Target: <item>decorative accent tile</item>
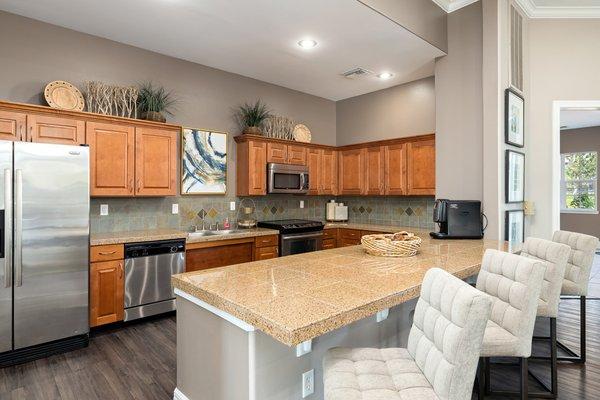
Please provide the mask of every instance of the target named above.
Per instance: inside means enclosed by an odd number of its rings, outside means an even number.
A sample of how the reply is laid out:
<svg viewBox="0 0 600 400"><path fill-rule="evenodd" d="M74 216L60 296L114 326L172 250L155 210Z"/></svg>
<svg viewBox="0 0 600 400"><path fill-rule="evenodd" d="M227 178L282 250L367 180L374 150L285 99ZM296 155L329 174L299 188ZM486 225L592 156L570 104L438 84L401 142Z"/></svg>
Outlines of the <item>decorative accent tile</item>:
<svg viewBox="0 0 600 400"><path fill-rule="evenodd" d="M354 206L353 205L352 210L355 214L356 212L357 214L358 210L356 206Z"/></svg>
<svg viewBox="0 0 600 400"><path fill-rule="evenodd" d="M417 207L415 210L415 214L418 216L422 216L423 215L423 211L422 207Z"/></svg>
<svg viewBox="0 0 600 400"><path fill-rule="evenodd" d="M214 218L219 214L218 211L217 211L213 208L211 208L208 213L208 215L210 218Z"/></svg>
<svg viewBox="0 0 600 400"><path fill-rule="evenodd" d="M405 212L406 212L407 215L411 216L415 213L414 212L411 207L408 207Z"/></svg>
<svg viewBox="0 0 600 400"><path fill-rule="evenodd" d="M268 214L270 210L269 210L268 206L265 206L262 211L263 211L264 214Z"/></svg>
<svg viewBox="0 0 600 400"><path fill-rule="evenodd" d="M271 208L271 212L272 214L276 214L278 209L276 208L278 207L272 206Z"/></svg>
<svg viewBox="0 0 600 400"><path fill-rule="evenodd" d="M366 210L366 211L369 215L373 210L371 207L367 207Z"/></svg>
<svg viewBox="0 0 600 400"><path fill-rule="evenodd" d="M280 206L278 209L278 213L281 214L283 214L284 210L284 208Z"/></svg>
<svg viewBox="0 0 600 400"><path fill-rule="evenodd" d="M362 205L359 209L359 210L362 215L365 211L365 209Z"/></svg>
<svg viewBox="0 0 600 400"><path fill-rule="evenodd" d="M405 209L401 207L400 206L397 210L398 214L401 216L405 214Z"/></svg>
<svg viewBox="0 0 600 400"><path fill-rule="evenodd" d="M201 209L198 213L197 215L202 219L204 219L207 214L207 212L203 209Z"/></svg>

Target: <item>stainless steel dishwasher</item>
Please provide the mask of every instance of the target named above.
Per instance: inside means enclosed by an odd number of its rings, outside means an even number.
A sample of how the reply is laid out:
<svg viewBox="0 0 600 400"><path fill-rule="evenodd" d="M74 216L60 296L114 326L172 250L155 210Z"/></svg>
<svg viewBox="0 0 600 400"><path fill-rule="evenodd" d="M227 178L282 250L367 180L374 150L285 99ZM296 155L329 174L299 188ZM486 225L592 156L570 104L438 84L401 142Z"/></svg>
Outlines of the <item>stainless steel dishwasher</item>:
<svg viewBox="0 0 600 400"><path fill-rule="evenodd" d="M124 320L128 321L175 310L175 299L171 284L171 275L185 272L185 240L170 240L165 241L125 244L125 270L124 305L125 309Z"/></svg>

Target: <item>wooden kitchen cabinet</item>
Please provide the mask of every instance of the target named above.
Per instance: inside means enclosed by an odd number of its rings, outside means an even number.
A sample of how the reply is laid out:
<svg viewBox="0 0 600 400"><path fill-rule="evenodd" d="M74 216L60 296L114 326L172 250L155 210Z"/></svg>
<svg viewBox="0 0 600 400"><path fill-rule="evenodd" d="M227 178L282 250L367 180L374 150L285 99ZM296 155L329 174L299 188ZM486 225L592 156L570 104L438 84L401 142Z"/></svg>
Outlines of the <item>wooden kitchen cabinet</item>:
<svg viewBox="0 0 600 400"><path fill-rule="evenodd" d="M267 191L266 184L267 143L261 141L249 140L237 143L236 186L237 196L261 195L265 195Z"/></svg>
<svg viewBox="0 0 600 400"><path fill-rule="evenodd" d="M267 163L278 163L283 164L287 163L288 157L288 145L283 144L279 143L272 143L268 142L267 145Z"/></svg>
<svg viewBox="0 0 600 400"><path fill-rule="evenodd" d="M435 195L435 140L428 140L409 142L406 145L407 173L407 195Z"/></svg>
<svg viewBox="0 0 600 400"><path fill-rule="evenodd" d="M135 127L128 125L123 125L94 122L88 122L86 126L86 141L90 148L90 196L134 196L135 171Z"/></svg>
<svg viewBox="0 0 600 400"><path fill-rule="evenodd" d="M85 120L51 115L28 114L27 119L27 129L26 140L32 142L59 144L72 145L79 145L85 143Z"/></svg>
<svg viewBox="0 0 600 400"><path fill-rule="evenodd" d="M365 186L364 172L365 170L365 155L366 151L362 148L352 149L339 151L338 156L339 160L338 181L339 189L337 194L344 195L359 195L363 194Z"/></svg>
<svg viewBox="0 0 600 400"><path fill-rule="evenodd" d="M384 187L386 195L402 195L406 194L406 153L405 144L398 144L394 145L385 146L385 168L384 175L385 183Z"/></svg>
<svg viewBox="0 0 600 400"><path fill-rule="evenodd" d="M337 151L326 149L320 149L320 162L321 160L319 178L320 187L319 194L324 195L337 195L338 175L338 170ZM311 174L309 179L313 179Z"/></svg>
<svg viewBox="0 0 600 400"><path fill-rule="evenodd" d="M17 141L26 139L26 121L27 115L24 113L12 111L8 111L0 110L0 140L4 140Z"/></svg>
<svg viewBox="0 0 600 400"><path fill-rule="evenodd" d="M177 142L178 135L175 131L151 127L136 127L135 134L135 196L166 196L177 195L177 172L178 160L177 151L178 147Z"/></svg>
<svg viewBox="0 0 600 400"><path fill-rule="evenodd" d="M302 165L306 165L307 161L307 147L300 145L288 145L287 156L287 163L289 164Z"/></svg>
<svg viewBox="0 0 600 400"><path fill-rule="evenodd" d="M385 147L381 146L377 147L370 147L366 149L365 158L366 158L365 185L364 194L369 195L384 195L384 174L386 169L385 166Z"/></svg>
<svg viewBox="0 0 600 400"><path fill-rule="evenodd" d="M124 312L124 262L123 258L124 245L108 245L106 246L92 246L90 250L90 274L89 278L90 284L90 312L89 319L90 327L94 327L123 320Z"/></svg>
<svg viewBox="0 0 600 400"><path fill-rule="evenodd" d="M321 181L322 175L321 171L322 169L322 150L315 148L309 148L307 154L307 163L309 174L309 188L308 195L316 195L321 194L321 189L322 185Z"/></svg>
<svg viewBox="0 0 600 400"><path fill-rule="evenodd" d="M300 165L306 165L307 161L307 148L301 145L291 145L273 142L267 142L267 162L270 163L291 164Z"/></svg>

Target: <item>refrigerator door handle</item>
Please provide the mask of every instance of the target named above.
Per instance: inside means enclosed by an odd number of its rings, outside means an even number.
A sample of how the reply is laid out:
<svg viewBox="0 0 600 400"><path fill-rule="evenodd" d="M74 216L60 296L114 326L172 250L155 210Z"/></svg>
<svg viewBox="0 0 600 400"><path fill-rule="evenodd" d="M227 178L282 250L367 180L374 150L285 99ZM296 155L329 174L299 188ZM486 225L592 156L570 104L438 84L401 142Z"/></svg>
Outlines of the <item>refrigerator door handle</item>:
<svg viewBox="0 0 600 400"><path fill-rule="evenodd" d="M5 204L4 227L4 254L5 266L4 264L5 272L5 287L8 288L12 286L12 170L8 168L4 170L4 200Z"/></svg>
<svg viewBox="0 0 600 400"><path fill-rule="evenodd" d="M15 224L14 253L15 281L15 286L18 287L22 286L22 213L22 169L15 169Z"/></svg>

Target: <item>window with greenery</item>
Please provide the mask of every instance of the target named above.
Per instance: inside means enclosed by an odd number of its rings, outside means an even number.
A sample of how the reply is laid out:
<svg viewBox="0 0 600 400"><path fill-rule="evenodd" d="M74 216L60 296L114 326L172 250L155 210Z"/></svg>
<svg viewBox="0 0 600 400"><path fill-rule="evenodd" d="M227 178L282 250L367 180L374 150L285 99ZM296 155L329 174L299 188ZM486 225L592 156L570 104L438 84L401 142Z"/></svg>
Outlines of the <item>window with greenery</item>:
<svg viewBox="0 0 600 400"><path fill-rule="evenodd" d="M569 153L561 155L562 166L561 183L561 202L563 210L568 211L572 211L593 212L597 211L597 152L580 152L578 153Z"/></svg>

